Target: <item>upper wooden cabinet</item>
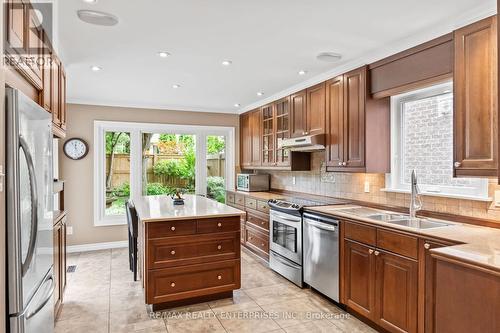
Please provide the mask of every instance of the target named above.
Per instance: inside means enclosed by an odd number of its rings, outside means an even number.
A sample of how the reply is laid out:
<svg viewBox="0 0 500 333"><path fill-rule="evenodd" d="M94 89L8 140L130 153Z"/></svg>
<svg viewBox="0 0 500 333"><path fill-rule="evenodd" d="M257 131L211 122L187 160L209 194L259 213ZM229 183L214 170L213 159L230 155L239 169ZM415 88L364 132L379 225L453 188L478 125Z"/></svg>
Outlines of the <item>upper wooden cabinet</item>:
<svg viewBox="0 0 500 333"><path fill-rule="evenodd" d="M260 166L260 156L261 152L260 145L260 110L255 110L245 114L240 117L240 163L242 168L248 168L256 166Z"/></svg>
<svg viewBox="0 0 500 333"><path fill-rule="evenodd" d="M454 107L455 111L454 124L455 141L454 145L455 171L455 176L497 176L498 162L498 116L497 95L498 91L497 82L497 23L496 16L479 21L454 32L455 55L454 70Z"/></svg>
<svg viewBox="0 0 500 333"><path fill-rule="evenodd" d="M275 166L275 135L276 131L275 126L275 112L273 104L269 104L261 107L261 118L262 122L261 127L262 131L261 136L262 134L262 153L261 164L264 166Z"/></svg>
<svg viewBox="0 0 500 333"><path fill-rule="evenodd" d="M324 134L325 124L326 95L325 89L326 85L325 82L319 84L309 88L306 91L306 130L305 135L311 135Z"/></svg>
<svg viewBox="0 0 500 333"><path fill-rule="evenodd" d="M281 144L284 139L290 138L290 97L286 97L274 103L276 120L275 123L276 130L275 134L276 142L276 151L275 155L276 159L276 166L290 166L290 150L281 148Z"/></svg>
<svg viewBox="0 0 500 333"><path fill-rule="evenodd" d="M256 110L250 113L250 118L251 140L251 158L250 160L251 166L260 166L261 164L261 126L260 128L261 122L261 117L262 115L260 110Z"/></svg>
<svg viewBox="0 0 500 333"><path fill-rule="evenodd" d="M306 98L307 94L305 90L292 94L290 97L290 111L291 115L290 128L290 134L292 138L304 136L307 130L306 115L307 110Z"/></svg>
<svg viewBox="0 0 500 333"><path fill-rule="evenodd" d="M341 167L344 157L344 128L344 80L344 76L341 75L326 82L326 111L326 135L325 139L326 143L326 163L327 167Z"/></svg>

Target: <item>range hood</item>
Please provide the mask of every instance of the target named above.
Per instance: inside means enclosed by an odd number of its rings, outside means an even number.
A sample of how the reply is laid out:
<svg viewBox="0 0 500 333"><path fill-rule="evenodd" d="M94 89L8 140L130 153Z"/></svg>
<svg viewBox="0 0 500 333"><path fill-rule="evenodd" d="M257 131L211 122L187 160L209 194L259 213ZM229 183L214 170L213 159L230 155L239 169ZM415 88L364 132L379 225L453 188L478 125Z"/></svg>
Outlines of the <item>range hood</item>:
<svg viewBox="0 0 500 333"><path fill-rule="evenodd" d="M277 147L288 149L291 151L298 151L305 152L320 151L325 149L325 134L319 134L317 135L312 135L304 136L296 138L285 139L280 142Z"/></svg>

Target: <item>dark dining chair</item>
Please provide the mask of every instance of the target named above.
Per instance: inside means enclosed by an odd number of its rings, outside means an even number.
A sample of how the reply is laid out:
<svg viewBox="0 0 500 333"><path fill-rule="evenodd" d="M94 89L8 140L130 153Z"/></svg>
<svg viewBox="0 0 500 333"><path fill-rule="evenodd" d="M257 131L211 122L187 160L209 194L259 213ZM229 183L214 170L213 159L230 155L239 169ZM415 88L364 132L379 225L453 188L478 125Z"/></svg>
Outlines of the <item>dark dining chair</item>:
<svg viewBox="0 0 500 333"><path fill-rule="evenodd" d="M137 240L138 236L138 218L135 207L130 199L129 201L126 202L126 210L128 226L129 253L129 269L133 272L134 276L134 281L137 281L137 255L138 249L137 251L138 244Z"/></svg>

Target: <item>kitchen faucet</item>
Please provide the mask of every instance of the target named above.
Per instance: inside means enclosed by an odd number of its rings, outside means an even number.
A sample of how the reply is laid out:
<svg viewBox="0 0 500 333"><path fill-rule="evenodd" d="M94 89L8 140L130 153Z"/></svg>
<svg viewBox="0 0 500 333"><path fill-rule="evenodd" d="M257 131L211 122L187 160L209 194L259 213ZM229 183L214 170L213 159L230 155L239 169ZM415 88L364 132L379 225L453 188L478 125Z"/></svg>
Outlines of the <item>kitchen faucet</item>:
<svg viewBox="0 0 500 333"><path fill-rule="evenodd" d="M416 218L416 213L422 208L422 204L420 191L418 186L416 172L415 170L412 170L411 177L411 192L410 209L410 216L411 220Z"/></svg>

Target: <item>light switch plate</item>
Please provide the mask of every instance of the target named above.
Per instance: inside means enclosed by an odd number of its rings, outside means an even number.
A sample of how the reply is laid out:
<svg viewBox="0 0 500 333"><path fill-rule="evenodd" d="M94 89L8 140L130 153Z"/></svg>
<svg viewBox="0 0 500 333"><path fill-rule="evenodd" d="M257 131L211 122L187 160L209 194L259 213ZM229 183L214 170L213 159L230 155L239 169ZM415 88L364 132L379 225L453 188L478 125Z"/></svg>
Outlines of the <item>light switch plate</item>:
<svg viewBox="0 0 500 333"><path fill-rule="evenodd" d="M369 193L370 191L370 185L369 181L365 181L364 184L364 191L365 193Z"/></svg>
<svg viewBox="0 0 500 333"><path fill-rule="evenodd" d="M71 226L67 226L66 230L66 234L68 235L72 235L73 233L73 227Z"/></svg>
<svg viewBox="0 0 500 333"><path fill-rule="evenodd" d="M500 208L500 190L496 190L494 194L494 203L495 207Z"/></svg>
<svg viewBox="0 0 500 333"><path fill-rule="evenodd" d="M292 178L292 184L295 185L296 185L296 178L294 175Z"/></svg>

